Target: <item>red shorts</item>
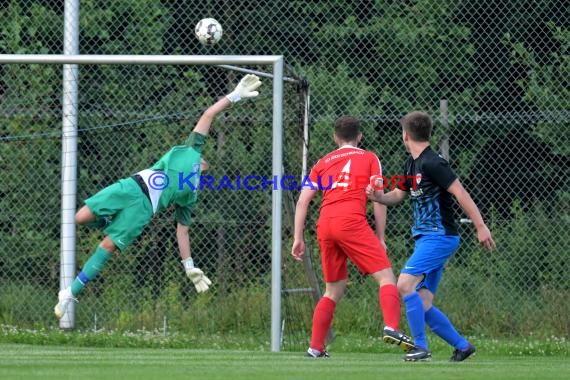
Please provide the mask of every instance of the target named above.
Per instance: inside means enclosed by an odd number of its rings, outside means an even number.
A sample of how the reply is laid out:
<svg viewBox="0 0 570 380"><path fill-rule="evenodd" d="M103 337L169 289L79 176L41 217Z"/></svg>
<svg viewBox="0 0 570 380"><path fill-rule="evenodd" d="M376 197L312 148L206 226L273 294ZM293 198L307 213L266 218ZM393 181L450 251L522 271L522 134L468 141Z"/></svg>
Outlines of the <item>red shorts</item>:
<svg viewBox="0 0 570 380"><path fill-rule="evenodd" d="M389 259L385 250L365 218L352 218L337 217L333 218L320 219L317 224L317 233L325 282L334 282L348 279L347 258L351 260L363 274L370 274L391 267Z"/></svg>

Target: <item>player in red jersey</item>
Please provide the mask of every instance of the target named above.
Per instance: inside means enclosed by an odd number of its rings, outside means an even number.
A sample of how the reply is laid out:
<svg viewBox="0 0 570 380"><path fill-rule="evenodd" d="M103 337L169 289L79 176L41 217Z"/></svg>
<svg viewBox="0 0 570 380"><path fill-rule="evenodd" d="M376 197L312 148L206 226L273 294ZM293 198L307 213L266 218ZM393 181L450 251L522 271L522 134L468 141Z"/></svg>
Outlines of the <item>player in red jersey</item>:
<svg viewBox="0 0 570 380"><path fill-rule="evenodd" d="M294 241L292 251L294 258L300 261L305 252L304 228L309 204L320 189L324 192L317 227L317 236L321 253L322 267L327 289L314 310L311 343L306 355L310 357L328 357L325 347L325 340L332 323L336 305L344 294L348 277L347 259L351 260L363 274L370 275L379 283L379 303L384 317L385 327L383 333L384 341L391 344L397 344L407 351L414 347L412 340L406 335L399 332L400 312L400 300L396 285L396 279L386 252L384 240L384 231L386 220L386 208L374 202L374 214L376 226L376 235L368 223L366 215L367 198L365 190L372 177L381 175L381 166L378 157L372 152L363 150L357 147L362 137L359 120L345 115L334 122L334 139L339 148L320 159L313 168L309 176L312 186L304 186L298 199L295 215Z"/></svg>

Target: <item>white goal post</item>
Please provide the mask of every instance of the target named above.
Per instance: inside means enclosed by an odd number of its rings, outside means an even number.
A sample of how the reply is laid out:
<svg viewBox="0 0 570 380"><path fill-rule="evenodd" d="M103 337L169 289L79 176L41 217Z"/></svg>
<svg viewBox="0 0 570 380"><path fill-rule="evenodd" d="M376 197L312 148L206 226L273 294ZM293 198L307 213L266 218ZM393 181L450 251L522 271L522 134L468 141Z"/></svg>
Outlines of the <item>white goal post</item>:
<svg viewBox="0 0 570 380"><path fill-rule="evenodd" d="M66 70L76 70L73 65L112 65L116 64L135 65L273 65L273 93L272 175L278 178L282 177L283 145L283 108L284 58L279 55L264 56L212 55L198 56L130 55L38 55L9 54L0 56L0 64L50 64L63 65L63 99L62 152L61 247L60 288L70 285L75 276L75 212L77 185L77 91L67 89ZM271 297L271 350L275 352L280 351L281 325L281 273L282 251L281 235L282 227L282 189L280 185L272 193L272 259L271 270L272 274ZM73 328L75 324L75 308L71 304L65 317L60 322L60 328L67 329Z"/></svg>

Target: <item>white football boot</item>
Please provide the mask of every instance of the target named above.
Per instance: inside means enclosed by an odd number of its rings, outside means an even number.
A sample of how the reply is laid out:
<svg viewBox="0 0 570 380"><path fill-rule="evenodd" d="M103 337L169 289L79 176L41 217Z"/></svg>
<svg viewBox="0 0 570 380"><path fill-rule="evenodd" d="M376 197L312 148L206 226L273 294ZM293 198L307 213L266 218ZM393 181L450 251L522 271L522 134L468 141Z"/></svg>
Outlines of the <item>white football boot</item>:
<svg viewBox="0 0 570 380"><path fill-rule="evenodd" d="M77 302L77 299L73 297L70 286L58 292L58 302L54 309L55 316L59 319L61 319L65 313L70 302Z"/></svg>

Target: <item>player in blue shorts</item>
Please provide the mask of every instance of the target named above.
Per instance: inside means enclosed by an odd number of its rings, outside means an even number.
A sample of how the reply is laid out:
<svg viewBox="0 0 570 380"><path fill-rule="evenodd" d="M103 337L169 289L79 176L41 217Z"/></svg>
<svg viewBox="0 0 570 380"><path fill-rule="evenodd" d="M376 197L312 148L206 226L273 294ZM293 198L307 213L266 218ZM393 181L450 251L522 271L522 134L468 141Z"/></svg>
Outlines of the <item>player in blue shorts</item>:
<svg viewBox="0 0 570 380"><path fill-rule="evenodd" d="M445 264L458 247L460 240L453 210L452 194L472 221L477 230L478 241L489 251L495 248L495 243L489 230L483 220L478 208L445 159L432 150L429 142L432 130L432 120L428 114L418 111L413 111L400 120L403 130L403 141L410 155L405 163L404 170L405 179L401 186L387 193L383 193L381 181L367 187L366 192L371 200L390 206L400 203L409 195L411 199L414 217L412 232L415 242L415 250L406 263L399 276L397 285L405 303L408 322L416 347L404 355L404 361L424 361L432 359L428 348L425 330L426 323L433 332L455 348L450 360L456 362L465 360L475 352L475 347L458 333L446 315L432 303L442 276Z"/></svg>

